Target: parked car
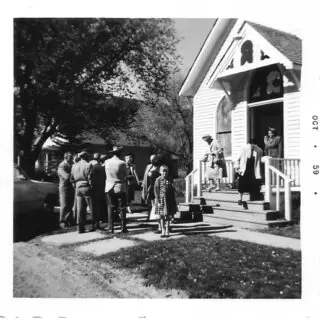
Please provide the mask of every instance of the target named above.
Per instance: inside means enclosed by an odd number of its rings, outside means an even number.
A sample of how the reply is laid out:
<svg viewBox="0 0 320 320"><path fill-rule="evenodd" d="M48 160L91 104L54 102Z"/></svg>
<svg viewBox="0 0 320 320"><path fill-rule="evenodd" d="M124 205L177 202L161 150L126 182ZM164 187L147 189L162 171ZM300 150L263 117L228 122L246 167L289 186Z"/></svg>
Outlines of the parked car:
<svg viewBox="0 0 320 320"><path fill-rule="evenodd" d="M45 223L52 220L54 213L54 206L58 204L58 187L55 183L31 180L21 167L15 164L14 165L14 227L16 231L29 227L29 224L34 225L37 223Z"/></svg>

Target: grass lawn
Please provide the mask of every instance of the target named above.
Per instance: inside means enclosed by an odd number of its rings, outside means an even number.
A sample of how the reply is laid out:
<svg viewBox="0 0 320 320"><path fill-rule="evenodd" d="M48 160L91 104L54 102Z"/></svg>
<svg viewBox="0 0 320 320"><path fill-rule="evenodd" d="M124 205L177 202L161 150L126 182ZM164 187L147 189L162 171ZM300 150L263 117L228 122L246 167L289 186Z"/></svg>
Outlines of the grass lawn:
<svg viewBox="0 0 320 320"><path fill-rule="evenodd" d="M301 253L291 250L280 249L246 242L201 235L192 235L184 238L146 243L134 247L123 249L117 252L101 257L117 268L125 268L138 273L145 279L145 284L165 289L172 288L186 291L190 298L301 298Z"/></svg>

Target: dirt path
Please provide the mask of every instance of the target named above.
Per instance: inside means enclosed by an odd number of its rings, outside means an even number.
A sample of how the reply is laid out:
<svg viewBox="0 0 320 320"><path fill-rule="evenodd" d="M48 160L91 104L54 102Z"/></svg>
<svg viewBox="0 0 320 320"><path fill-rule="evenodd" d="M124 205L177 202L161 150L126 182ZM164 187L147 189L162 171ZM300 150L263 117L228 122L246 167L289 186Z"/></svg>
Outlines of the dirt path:
<svg viewBox="0 0 320 320"><path fill-rule="evenodd" d="M126 271L113 269L106 261L92 259L87 256L77 252L70 247L60 248L51 247L44 244L38 239L26 242L14 243L14 297L71 298L82 298L86 297L93 298L187 298L186 294L180 291L172 290L159 290L152 286L147 287L143 285L143 280L137 275L130 274Z"/></svg>

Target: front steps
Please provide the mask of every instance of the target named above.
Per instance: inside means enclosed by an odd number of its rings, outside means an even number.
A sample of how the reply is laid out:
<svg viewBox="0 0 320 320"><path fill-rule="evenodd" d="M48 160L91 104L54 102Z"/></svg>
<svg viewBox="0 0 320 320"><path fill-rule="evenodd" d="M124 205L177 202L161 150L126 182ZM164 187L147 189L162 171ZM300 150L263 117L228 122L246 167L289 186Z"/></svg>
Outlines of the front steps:
<svg viewBox="0 0 320 320"><path fill-rule="evenodd" d="M202 214L203 220L205 222L214 222L219 224L230 225L242 228L259 229L266 229L275 226L283 226L288 224L289 222L283 219L283 215L279 212L274 210L270 210L270 204L262 200L252 201L250 199L249 194L243 194L243 202L245 202L245 207L238 205L239 195L236 190L224 190L226 191L212 192L203 192L203 197L195 197L193 203L179 203L179 210L182 216L184 215L189 217L190 214L199 218L199 214Z"/></svg>

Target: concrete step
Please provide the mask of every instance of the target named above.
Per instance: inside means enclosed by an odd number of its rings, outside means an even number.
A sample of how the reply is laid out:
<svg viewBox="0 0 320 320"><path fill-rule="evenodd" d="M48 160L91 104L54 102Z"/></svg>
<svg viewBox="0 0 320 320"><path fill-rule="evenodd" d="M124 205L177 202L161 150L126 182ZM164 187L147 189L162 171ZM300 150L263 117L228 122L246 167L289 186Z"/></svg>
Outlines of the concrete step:
<svg viewBox="0 0 320 320"><path fill-rule="evenodd" d="M236 209L226 208L214 207L213 210L213 215L217 217L234 219L238 219L252 221L265 221L276 220L282 218L280 212L271 210L259 211L254 211L242 209Z"/></svg>
<svg viewBox="0 0 320 320"><path fill-rule="evenodd" d="M225 217L216 217L215 214L203 214L203 222L210 223L214 223L242 228L255 229L267 229L271 227L280 226L284 226L289 224L289 222L283 219L274 220L266 221L257 221L255 220L251 221L240 219L230 218L232 219Z"/></svg>
<svg viewBox="0 0 320 320"><path fill-rule="evenodd" d="M214 207L218 206L222 208L232 208L241 209L242 205L241 207L238 203L238 200L213 199L209 199L201 197L195 197L194 199L194 203L199 204L203 204L209 206L214 206ZM261 201L248 201L250 200L246 201L245 202L247 206L248 210L256 211L260 211L269 210L271 205L267 202Z"/></svg>
<svg viewBox="0 0 320 320"><path fill-rule="evenodd" d="M200 204L190 203L179 203L178 206L179 211L182 212L201 212L201 206Z"/></svg>
<svg viewBox="0 0 320 320"><path fill-rule="evenodd" d="M209 192L205 191L203 192L202 197L206 199L219 200L225 200L234 201L238 201L240 198L239 194L237 190L229 190L227 191ZM247 201L250 200L250 196L248 193L244 193L243 196L243 201Z"/></svg>

